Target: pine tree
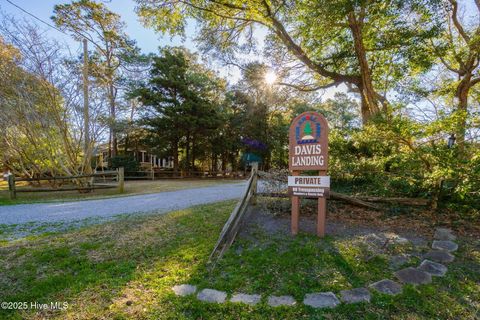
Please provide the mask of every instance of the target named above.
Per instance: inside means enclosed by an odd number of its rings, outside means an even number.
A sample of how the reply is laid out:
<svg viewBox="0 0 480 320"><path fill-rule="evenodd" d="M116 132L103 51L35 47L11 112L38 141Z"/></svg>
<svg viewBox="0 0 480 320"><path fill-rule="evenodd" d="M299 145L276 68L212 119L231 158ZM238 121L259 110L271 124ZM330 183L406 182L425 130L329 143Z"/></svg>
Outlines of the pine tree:
<svg viewBox="0 0 480 320"><path fill-rule="evenodd" d="M184 153L182 168L188 171L193 170L196 158L205 157L207 139L212 136L220 125L219 105L216 97L220 96L222 88L219 81L212 72L202 67L197 61L195 56L182 47L171 48L167 47L162 49L159 56L152 57L153 63L147 83L132 88L130 96L138 98L145 108L140 122L148 132L147 143L152 149L157 148L161 153L173 155L174 171L178 171L180 163L179 155Z"/></svg>
<svg viewBox="0 0 480 320"><path fill-rule="evenodd" d="M304 134L307 135L312 135L312 130L310 122L307 122L304 128Z"/></svg>

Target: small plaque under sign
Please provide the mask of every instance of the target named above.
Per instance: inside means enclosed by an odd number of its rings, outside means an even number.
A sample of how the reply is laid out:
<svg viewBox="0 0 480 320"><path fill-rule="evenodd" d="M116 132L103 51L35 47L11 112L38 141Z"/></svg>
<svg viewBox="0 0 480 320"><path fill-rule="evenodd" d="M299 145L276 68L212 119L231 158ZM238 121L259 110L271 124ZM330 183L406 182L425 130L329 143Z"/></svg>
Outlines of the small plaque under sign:
<svg viewBox="0 0 480 320"><path fill-rule="evenodd" d="M329 194L330 184L330 176L288 176L288 188L289 194L293 196L306 197L323 197L328 198Z"/></svg>

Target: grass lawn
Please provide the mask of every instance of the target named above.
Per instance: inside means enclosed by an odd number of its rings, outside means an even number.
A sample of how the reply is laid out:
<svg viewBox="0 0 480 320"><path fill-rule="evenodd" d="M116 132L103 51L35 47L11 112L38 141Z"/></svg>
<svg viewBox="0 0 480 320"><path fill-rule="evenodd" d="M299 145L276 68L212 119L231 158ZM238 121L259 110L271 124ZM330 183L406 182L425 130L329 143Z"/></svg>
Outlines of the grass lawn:
<svg viewBox="0 0 480 320"><path fill-rule="evenodd" d="M0 242L0 300L10 302L68 302L68 308L63 311L42 311L36 310L16 311L0 310L0 319L273 319L473 319L477 316L480 298L480 254L478 241L459 239L460 248L445 278L434 278L433 284L417 287L405 286L402 294L394 297L374 294L371 304L343 305L331 310L317 310L303 306L273 308L266 306L265 297L269 294L291 294L300 302L306 293L318 291L334 291L361 286L391 275L384 259L377 257L366 262L362 258L362 248L351 244L351 239L327 237L323 242L311 235L301 234L294 239L286 235L282 238L266 237L260 243L241 238L211 273L206 267L207 258L225 221L235 205L234 200L209 205L199 206L165 215L127 217L111 222L62 233L41 235L14 241ZM192 283L202 288L212 288L226 291L230 294L238 292L262 294L263 302L255 307L228 303L220 305L199 302L193 297L176 297L170 289L174 284Z"/></svg>
<svg viewBox="0 0 480 320"><path fill-rule="evenodd" d="M40 202L59 201L76 200L102 198L140 194L144 194L193 188L204 187L226 183L239 182L239 180L223 179L171 179L167 180L125 181L125 193L119 194L117 188L109 189L99 189L89 193L80 193L76 191L50 192L17 193L17 200L10 200L9 195L8 186L5 181L0 181L0 205Z"/></svg>

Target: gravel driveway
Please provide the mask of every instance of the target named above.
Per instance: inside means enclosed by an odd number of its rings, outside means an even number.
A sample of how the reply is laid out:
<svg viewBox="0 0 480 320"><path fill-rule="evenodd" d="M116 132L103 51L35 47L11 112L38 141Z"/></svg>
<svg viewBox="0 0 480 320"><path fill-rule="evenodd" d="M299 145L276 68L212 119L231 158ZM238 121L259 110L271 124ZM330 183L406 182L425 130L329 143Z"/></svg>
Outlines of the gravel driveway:
<svg viewBox="0 0 480 320"><path fill-rule="evenodd" d="M245 182L240 183L222 184L217 186L189 189L151 194L130 196L104 199L69 202L42 203L4 206L0 206L0 224L8 225L30 223L44 223L71 222L89 218L98 218L103 219L122 214L130 214L134 213L155 211L157 213L164 213L189 207L200 204L206 204L226 200L240 198L245 186Z"/></svg>

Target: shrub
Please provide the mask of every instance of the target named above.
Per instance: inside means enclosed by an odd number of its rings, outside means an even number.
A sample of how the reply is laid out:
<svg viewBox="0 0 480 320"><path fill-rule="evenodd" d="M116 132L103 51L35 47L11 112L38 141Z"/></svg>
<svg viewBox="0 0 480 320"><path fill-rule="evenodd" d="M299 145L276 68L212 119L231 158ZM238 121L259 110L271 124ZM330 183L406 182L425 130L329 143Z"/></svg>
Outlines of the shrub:
<svg viewBox="0 0 480 320"><path fill-rule="evenodd" d="M124 167L125 171L130 172L138 171L140 167L140 166L139 162L135 160L132 156L126 155L117 155L119 156L112 157L109 161L109 167L112 169L116 169L120 167Z"/></svg>

